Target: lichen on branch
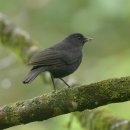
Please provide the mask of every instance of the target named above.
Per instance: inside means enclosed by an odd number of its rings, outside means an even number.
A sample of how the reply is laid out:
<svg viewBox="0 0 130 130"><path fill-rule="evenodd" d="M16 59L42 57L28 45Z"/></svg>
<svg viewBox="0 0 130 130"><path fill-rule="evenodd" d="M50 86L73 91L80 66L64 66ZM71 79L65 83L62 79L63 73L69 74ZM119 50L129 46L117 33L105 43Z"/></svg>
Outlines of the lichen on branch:
<svg viewBox="0 0 130 130"><path fill-rule="evenodd" d="M7 128L16 125L23 124L35 121L40 121L48 119L59 115L68 113L76 111L82 111L86 109L91 109L104 105L108 104L113 103L121 102L130 100L130 77L123 77L125 78L114 79L110 79L95 83L89 85L85 85L77 87L68 88L53 92L49 94L42 95L33 99L28 100L19 102L5 106L0 108L0 129L5 128Z"/></svg>
<svg viewBox="0 0 130 130"><path fill-rule="evenodd" d="M130 130L130 121L127 119L122 119L111 113L110 111L99 108L99 109L90 110L86 110L82 112L77 112L73 114L78 118L78 119L82 127L88 130Z"/></svg>
<svg viewBox="0 0 130 130"><path fill-rule="evenodd" d="M8 48L14 52L19 56L20 56L20 60L21 59L26 63L31 56L35 53L37 52L38 48L37 44L36 46L36 41L30 38L29 34L21 29L17 27L6 19L4 15L0 13L0 36L1 42L3 45L4 46Z"/></svg>

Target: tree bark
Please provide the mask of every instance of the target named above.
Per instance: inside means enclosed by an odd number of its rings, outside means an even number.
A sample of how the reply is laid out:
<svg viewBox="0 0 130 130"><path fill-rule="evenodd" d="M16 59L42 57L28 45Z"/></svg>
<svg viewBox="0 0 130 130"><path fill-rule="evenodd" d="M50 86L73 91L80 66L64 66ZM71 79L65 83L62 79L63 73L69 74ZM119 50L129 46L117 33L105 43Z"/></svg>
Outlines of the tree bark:
<svg viewBox="0 0 130 130"><path fill-rule="evenodd" d="M82 127L86 129L87 130L130 130L130 121L126 119L122 119L116 116L110 112L111 111L106 110L99 108L101 109L87 110L86 110L82 112L77 112L73 114L78 118L78 119Z"/></svg>
<svg viewBox="0 0 130 130"><path fill-rule="evenodd" d="M7 48L8 48L17 55L19 56L22 61L26 63L32 55L38 51L39 49L36 41L30 38L29 34L21 29L17 27L6 19L4 15L0 13L0 34L1 44Z"/></svg>
<svg viewBox="0 0 130 130"><path fill-rule="evenodd" d="M22 124L24 124L35 121L40 121L48 119L59 115L68 113L76 111L82 111L86 109L91 109L104 105L108 104L113 103L121 102L130 100L130 77L123 77L125 78L114 79L110 79L103 81L95 83L89 85L85 85L77 87L69 88L53 92L49 94L42 95L33 99L28 100L19 102L5 106L0 108L0 129L6 128L17 125Z"/></svg>

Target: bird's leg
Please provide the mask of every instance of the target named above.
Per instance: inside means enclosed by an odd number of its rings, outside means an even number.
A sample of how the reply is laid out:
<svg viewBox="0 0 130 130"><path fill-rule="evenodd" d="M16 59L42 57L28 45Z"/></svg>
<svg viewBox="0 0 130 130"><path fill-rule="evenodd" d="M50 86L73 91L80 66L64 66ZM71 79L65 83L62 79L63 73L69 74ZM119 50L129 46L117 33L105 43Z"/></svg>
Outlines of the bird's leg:
<svg viewBox="0 0 130 130"><path fill-rule="evenodd" d="M52 73L51 75L50 73L52 81L54 89L55 91L56 89L53 76L52 77Z"/></svg>
<svg viewBox="0 0 130 130"><path fill-rule="evenodd" d="M61 80L70 88L70 87L62 78L58 78Z"/></svg>

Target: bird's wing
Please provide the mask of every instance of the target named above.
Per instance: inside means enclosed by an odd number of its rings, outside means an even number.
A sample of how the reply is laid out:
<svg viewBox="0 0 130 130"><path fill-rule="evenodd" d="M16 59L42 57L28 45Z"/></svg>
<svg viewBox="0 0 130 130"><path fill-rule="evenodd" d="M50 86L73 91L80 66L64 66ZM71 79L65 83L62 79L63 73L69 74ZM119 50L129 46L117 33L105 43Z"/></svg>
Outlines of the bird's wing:
<svg viewBox="0 0 130 130"><path fill-rule="evenodd" d="M56 65L60 66L61 64L61 66L67 64L71 64L77 61L78 59L78 57L72 57L67 53L64 51L59 51L52 49L47 49L37 54L30 59L29 63L30 65L39 66L41 65L46 66Z"/></svg>
<svg viewBox="0 0 130 130"><path fill-rule="evenodd" d="M58 60L61 56L58 51L56 51L51 49L47 49L45 50L40 52L32 57L29 62L30 65L35 65L33 66L37 65L35 66L39 65L38 66L42 65L46 65L44 66L49 65L54 65L59 63L59 60Z"/></svg>

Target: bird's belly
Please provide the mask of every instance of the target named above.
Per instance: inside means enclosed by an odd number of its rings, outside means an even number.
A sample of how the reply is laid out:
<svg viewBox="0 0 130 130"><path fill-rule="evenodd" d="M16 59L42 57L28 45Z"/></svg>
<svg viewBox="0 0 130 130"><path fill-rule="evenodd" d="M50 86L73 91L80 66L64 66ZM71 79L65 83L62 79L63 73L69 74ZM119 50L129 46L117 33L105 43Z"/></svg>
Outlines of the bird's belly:
<svg viewBox="0 0 130 130"><path fill-rule="evenodd" d="M62 78L71 74L78 68L81 62L81 61L82 60L78 61L75 63L70 65L66 65L58 67L52 67L51 71L50 72L53 76L55 78Z"/></svg>

